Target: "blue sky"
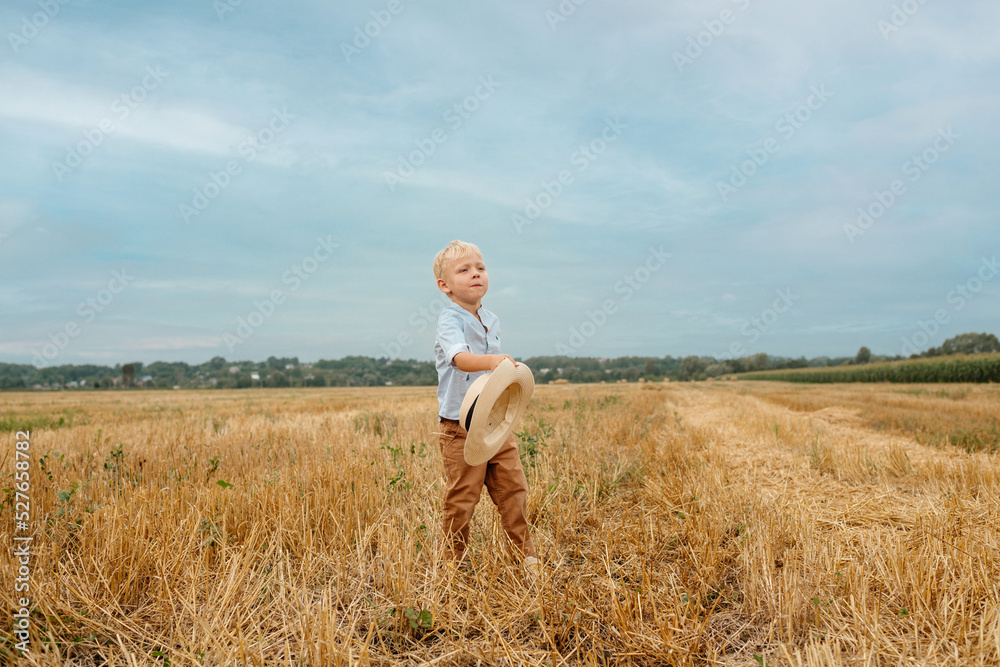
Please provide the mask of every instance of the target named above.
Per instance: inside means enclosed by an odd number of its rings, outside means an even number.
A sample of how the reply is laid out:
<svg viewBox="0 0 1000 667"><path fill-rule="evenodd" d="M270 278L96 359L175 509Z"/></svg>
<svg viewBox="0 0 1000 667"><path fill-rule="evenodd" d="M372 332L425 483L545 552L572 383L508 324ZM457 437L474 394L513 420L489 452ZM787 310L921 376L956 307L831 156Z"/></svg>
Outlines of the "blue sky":
<svg viewBox="0 0 1000 667"><path fill-rule="evenodd" d="M998 333L1000 229L998 221L1000 6L992 2L718 0L710 2L494 2L444 6L389 0L349 4L236 0L161 2L4 1L0 13L0 361L43 364L298 357L303 361L357 355L430 359L439 298L430 268L434 254L456 237L481 246L492 281L484 305L501 316L504 351L518 357L562 353L584 356L853 355L862 344L884 355L925 348L966 330Z"/></svg>

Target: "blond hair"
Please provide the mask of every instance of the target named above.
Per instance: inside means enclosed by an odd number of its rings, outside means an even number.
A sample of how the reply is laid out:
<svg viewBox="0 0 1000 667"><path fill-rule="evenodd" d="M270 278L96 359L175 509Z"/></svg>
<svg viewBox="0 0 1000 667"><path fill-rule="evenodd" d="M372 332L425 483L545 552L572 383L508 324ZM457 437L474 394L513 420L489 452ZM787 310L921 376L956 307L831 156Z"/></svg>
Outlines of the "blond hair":
<svg viewBox="0 0 1000 667"><path fill-rule="evenodd" d="M448 264L452 259L465 257L472 255L477 255L481 258L482 254L478 247L473 244L457 240L454 240L445 248L436 254L433 265L434 278L439 279L443 278L445 270Z"/></svg>

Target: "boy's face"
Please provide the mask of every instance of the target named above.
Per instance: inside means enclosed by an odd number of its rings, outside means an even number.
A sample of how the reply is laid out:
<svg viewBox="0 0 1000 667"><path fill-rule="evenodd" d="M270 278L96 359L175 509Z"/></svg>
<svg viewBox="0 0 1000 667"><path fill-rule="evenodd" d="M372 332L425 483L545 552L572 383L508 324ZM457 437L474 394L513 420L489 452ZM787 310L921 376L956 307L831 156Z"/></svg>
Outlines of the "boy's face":
<svg viewBox="0 0 1000 667"><path fill-rule="evenodd" d="M453 258L446 266L443 277L437 280L439 289L446 294L456 303L460 306L477 310L481 305L481 300L488 290L489 281L483 260L479 255L469 255Z"/></svg>

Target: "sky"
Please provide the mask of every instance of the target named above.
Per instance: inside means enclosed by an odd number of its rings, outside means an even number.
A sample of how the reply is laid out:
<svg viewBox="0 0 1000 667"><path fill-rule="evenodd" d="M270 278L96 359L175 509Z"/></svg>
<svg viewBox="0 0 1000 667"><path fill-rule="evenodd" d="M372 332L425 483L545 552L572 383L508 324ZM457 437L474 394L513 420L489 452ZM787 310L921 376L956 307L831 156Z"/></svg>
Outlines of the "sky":
<svg viewBox="0 0 1000 667"><path fill-rule="evenodd" d="M517 358L559 354L575 356L853 356L862 345L876 354L911 354L967 331L999 333L1000 63L1000 5L991 1L861 0L815 3L786 0L488 2L463 4L381 0L352 3L184 0L167 3L70 0L2 1L0 15L0 362L47 365L299 357L302 362L356 355L431 360L441 299L431 270L434 254L457 238L480 246L491 279L483 305L500 316L503 351Z"/></svg>

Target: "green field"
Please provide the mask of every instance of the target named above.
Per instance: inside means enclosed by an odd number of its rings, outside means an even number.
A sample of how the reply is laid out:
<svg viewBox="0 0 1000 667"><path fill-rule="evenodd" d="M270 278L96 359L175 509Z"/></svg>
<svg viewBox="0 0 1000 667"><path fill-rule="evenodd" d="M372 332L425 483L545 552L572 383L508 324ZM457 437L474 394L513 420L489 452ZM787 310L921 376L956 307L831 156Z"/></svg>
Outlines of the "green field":
<svg viewBox="0 0 1000 667"><path fill-rule="evenodd" d="M977 354L915 359L891 362L821 368L808 368L745 373L738 376L740 380L797 382L810 383L888 382L895 383L977 383L1000 382L1000 354Z"/></svg>

